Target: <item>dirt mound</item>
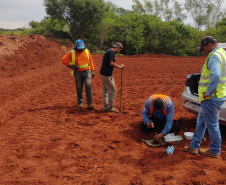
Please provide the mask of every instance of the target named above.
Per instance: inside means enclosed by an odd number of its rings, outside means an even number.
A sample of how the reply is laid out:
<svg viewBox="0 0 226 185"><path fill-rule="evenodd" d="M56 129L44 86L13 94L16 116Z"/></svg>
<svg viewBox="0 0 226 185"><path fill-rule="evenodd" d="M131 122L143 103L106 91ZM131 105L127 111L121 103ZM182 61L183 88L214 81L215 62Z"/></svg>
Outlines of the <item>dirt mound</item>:
<svg viewBox="0 0 226 185"><path fill-rule="evenodd" d="M184 138L181 146L176 146L174 155L168 155L163 151L163 147L151 149L140 140L150 138L150 134L140 132L141 114L145 101L152 93L162 93L172 97L176 110L177 117L182 119L183 123L179 134L183 136L185 126L190 131L195 131L196 123L196 116L185 111L180 103L187 73L199 73L206 58L191 57L193 58L156 55L122 56L117 56L116 60L118 64L124 63L125 67L123 71L123 106L122 113L117 114L104 112L102 102L102 85L99 73L103 55L92 54L95 66L96 74L92 81L93 98L95 109L91 110L78 108L74 79L67 68L59 61L64 54L58 44L47 40L41 36L12 36L17 38L0 37L0 63L1 67L0 112L0 184L109 184L215 184L226 184L225 174L226 164L226 128L222 125L222 148L221 159L214 159L199 155L195 156L183 151L183 145L188 145L189 141ZM114 69L114 75L118 92L115 104L116 108L120 108L120 83L121 75L120 70ZM208 147L210 140L206 132L207 141L201 143L202 147Z"/></svg>
<svg viewBox="0 0 226 185"><path fill-rule="evenodd" d="M15 75L39 68L52 65L63 56L65 52L62 51L57 43L48 41L42 36L34 36L33 34L29 36L13 36L9 37L0 35L0 48L1 46L0 54L0 58L1 62L0 65L0 77L2 78L7 77L11 77ZM66 51L66 46L63 50Z"/></svg>

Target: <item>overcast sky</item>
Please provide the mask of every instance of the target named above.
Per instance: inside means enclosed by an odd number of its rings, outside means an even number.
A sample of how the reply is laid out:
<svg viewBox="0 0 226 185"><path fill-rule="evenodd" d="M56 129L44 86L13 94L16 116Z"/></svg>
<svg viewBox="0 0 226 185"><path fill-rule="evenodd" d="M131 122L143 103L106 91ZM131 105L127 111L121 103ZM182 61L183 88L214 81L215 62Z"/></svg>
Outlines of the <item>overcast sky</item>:
<svg viewBox="0 0 226 185"><path fill-rule="evenodd" d="M46 15L45 11L45 7L43 5L44 0L0 0L0 28L9 29L14 29L23 27L27 28L28 27L28 23L33 20L36 21L41 21ZM131 10L133 4L132 0L110 0L119 7L121 7L125 9ZM188 18L185 22L186 23L192 23L192 19ZM185 0L179 0L177 1L181 3L183 2L183 4ZM226 6L226 1L224 0L224 4L222 5ZM140 0L140 3L144 1Z"/></svg>

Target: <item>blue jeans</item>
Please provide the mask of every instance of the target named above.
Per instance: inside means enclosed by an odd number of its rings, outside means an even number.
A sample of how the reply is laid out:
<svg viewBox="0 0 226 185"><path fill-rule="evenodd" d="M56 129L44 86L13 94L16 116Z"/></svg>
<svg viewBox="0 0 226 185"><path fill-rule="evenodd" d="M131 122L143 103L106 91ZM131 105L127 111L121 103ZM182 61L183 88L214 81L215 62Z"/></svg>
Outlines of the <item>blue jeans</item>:
<svg viewBox="0 0 226 185"><path fill-rule="evenodd" d="M197 151L200 146L201 142L204 136L207 127L210 139L210 149L208 150L214 154L219 155L221 150L221 144L222 140L221 139L221 135L219 127L219 117L220 109L222 105L224 102L224 100L218 101L214 101L210 99L201 102L201 107L200 111L198 115L197 122L196 130L193 136L193 140L190 143L190 147Z"/></svg>
<svg viewBox="0 0 226 185"><path fill-rule="evenodd" d="M79 104L83 103L83 82L85 83L85 87L87 99L87 103L90 104L92 104L92 97L91 80L91 75L90 70L85 70L87 71L74 71L74 75L76 86L77 96L78 102Z"/></svg>

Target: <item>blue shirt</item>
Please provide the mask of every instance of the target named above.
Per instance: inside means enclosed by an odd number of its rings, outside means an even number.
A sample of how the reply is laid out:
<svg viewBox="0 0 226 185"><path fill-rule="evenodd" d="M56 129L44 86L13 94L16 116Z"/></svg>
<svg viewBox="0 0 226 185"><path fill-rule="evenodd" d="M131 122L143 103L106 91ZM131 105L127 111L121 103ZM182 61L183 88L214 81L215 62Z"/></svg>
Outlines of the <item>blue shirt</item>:
<svg viewBox="0 0 226 185"><path fill-rule="evenodd" d="M163 111L164 110L158 111L157 111L154 109L153 108L152 116L158 119L162 120L166 119L166 123L162 132L165 136L170 130L172 128L174 116L174 106L172 100L170 99L168 103L167 114L167 116L166 117ZM152 120L149 118L150 114L149 105L150 101L150 97L149 97L146 102L142 111L142 119L145 125L146 124Z"/></svg>
<svg viewBox="0 0 226 185"><path fill-rule="evenodd" d="M216 90L219 84L221 76L221 64L220 60L218 56L214 54L212 54L209 59L208 64L207 66L210 71L210 81L207 86L207 91L206 95L211 97ZM226 100L226 97L220 98L218 98L215 94L215 96L210 99L213 100L218 101L225 100ZM222 47L221 46L216 48L212 51L209 53L214 53L214 52Z"/></svg>

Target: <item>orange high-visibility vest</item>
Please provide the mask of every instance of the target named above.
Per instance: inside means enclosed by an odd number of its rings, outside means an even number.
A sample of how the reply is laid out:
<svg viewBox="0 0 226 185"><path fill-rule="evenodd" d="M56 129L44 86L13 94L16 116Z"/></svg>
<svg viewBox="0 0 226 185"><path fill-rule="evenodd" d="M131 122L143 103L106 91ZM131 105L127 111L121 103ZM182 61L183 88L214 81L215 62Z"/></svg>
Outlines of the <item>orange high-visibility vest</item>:
<svg viewBox="0 0 226 185"><path fill-rule="evenodd" d="M79 65L81 66L77 65L78 68L84 68L88 67L89 71L90 70L91 74L92 74L91 70L90 69L90 62L89 57L89 53L87 48L84 49L84 50L87 56L88 60L88 62L83 65ZM72 58L72 63L71 61L70 65L75 65L75 50L73 49L71 50ZM71 75L74 75L74 70L71 70Z"/></svg>
<svg viewBox="0 0 226 185"><path fill-rule="evenodd" d="M151 96L150 97L149 109L150 111L150 117L151 119L154 107L154 100L159 97L162 98L163 102L163 111L166 117L167 115L167 113L168 103L171 98L168 96L160 94L155 94ZM177 120L175 112L175 108L174 111L174 120Z"/></svg>

